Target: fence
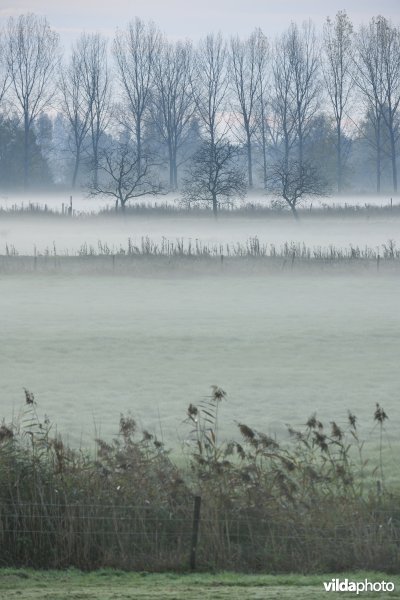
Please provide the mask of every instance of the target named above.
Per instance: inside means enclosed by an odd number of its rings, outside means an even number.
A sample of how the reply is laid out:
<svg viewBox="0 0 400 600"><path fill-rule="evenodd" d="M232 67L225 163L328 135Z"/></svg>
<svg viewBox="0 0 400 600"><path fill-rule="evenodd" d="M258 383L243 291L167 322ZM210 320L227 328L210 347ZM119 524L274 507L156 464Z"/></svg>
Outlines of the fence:
<svg viewBox="0 0 400 600"><path fill-rule="evenodd" d="M368 568L389 571L398 569L400 554L400 514L381 509L354 511L351 522L348 513L342 516L336 512L329 521L319 520L305 509L302 515L298 510L296 521L291 510L273 513L268 507L268 499L265 506L241 508L219 508L208 500L202 503L197 495L189 502L168 507L162 506L126 504L34 503L22 503L0 506L0 564L4 566L30 566L42 568L62 568L73 566L83 569L92 569L106 566L140 570L234 569L269 572L355 569Z"/></svg>

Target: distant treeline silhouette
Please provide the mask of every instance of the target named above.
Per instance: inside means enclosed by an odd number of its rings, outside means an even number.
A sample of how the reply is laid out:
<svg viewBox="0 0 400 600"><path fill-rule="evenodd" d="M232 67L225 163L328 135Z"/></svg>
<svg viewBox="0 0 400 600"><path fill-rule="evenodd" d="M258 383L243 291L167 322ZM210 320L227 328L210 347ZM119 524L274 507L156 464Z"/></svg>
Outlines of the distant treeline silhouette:
<svg viewBox="0 0 400 600"><path fill-rule="evenodd" d="M229 206L254 188L271 193L278 205L282 203L295 214L302 199L347 191L398 191L398 137L400 101L400 28L383 16L377 16L356 30L346 12L340 11L318 33L310 20L300 25L293 23L275 39L268 39L259 27L246 39L209 33L196 45L188 41L170 42L154 23L137 18L119 28L110 42L99 33L82 33L68 53L62 57L58 35L44 18L29 13L9 18L0 32L0 189L68 188L83 187L89 194L106 196L121 209L136 199L178 190L185 206L209 206L215 213L222 207Z"/></svg>

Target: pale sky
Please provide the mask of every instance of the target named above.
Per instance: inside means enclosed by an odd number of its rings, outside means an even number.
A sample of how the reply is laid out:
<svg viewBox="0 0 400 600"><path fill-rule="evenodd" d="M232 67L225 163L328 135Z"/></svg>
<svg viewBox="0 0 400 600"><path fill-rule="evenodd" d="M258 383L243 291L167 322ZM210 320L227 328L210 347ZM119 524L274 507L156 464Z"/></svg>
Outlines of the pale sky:
<svg viewBox="0 0 400 600"><path fill-rule="evenodd" d="M337 11L345 9L350 17L356 25L367 21L374 15L381 14L400 24L400 0L227 0L131 0L110 0L106 1L92 0L0 0L0 24L4 22L8 16L29 12L46 16L52 27L60 33L63 44L67 46L83 31L91 32L98 31L112 37L117 27L124 27L129 20L137 16L145 20L152 19L170 39L189 38L195 41L209 32L221 30L225 36L237 33L242 36L246 36L256 27L261 27L266 34L272 37L283 30L293 21L301 21L310 18L320 27L327 16L334 16Z"/></svg>

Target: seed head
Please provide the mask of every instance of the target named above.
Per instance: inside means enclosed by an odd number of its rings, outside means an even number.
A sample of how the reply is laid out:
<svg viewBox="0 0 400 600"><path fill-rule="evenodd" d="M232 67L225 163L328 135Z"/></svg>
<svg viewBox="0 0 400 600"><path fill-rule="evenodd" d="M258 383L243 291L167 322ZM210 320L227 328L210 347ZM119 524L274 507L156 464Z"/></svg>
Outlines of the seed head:
<svg viewBox="0 0 400 600"><path fill-rule="evenodd" d="M388 417L383 408L381 407L380 407L379 403L376 403L376 409L374 415L374 420L382 424Z"/></svg>

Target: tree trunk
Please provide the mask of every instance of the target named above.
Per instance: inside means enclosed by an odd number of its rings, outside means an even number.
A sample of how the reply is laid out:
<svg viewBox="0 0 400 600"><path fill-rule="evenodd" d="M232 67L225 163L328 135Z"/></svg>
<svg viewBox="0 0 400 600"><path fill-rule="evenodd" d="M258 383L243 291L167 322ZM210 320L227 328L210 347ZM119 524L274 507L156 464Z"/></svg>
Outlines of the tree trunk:
<svg viewBox="0 0 400 600"><path fill-rule="evenodd" d="M136 126L136 142L137 146L138 166L138 171L140 174L141 170L142 155L141 138L141 125L140 120L138 120Z"/></svg>
<svg viewBox="0 0 400 600"><path fill-rule="evenodd" d="M304 156L303 145L304 141L303 140L303 131L301 126L300 125L298 129L299 147L299 163L300 169L303 165L303 154Z"/></svg>
<svg viewBox="0 0 400 600"><path fill-rule="evenodd" d="M175 155L174 166L174 180L175 190L179 189L178 188L178 171L176 157Z"/></svg>
<svg viewBox="0 0 400 600"><path fill-rule="evenodd" d="M174 168L173 159L170 151L169 156L169 185L171 190L174 190L175 188L174 175Z"/></svg>
<svg viewBox="0 0 400 600"><path fill-rule="evenodd" d="M265 126L263 112L262 110L262 121L263 119L262 128L262 143L263 165L263 173L264 189L267 189L267 166L266 145Z"/></svg>
<svg viewBox="0 0 400 600"><path fill-rule="evenodd" d="M284 164L286 172L288 171L289 165L289 154L290 150L289 139L289 135L285 126L284 131Z"/></svg>
<svg viewBox="0 0 400 600"><path fill-rule="evenodd" d="M218 205L217 198L215 193L213 193L212 196L212 202L213 214L215 218L217 218L218 212Z"/></svg>
<svg viewBox="0 0 400 600"><path fill-rule="evenodd" d="M337 125L337 182L338 194L342 193L342 164L341 141L341 126L339 122Z"/></svg>
<svg viewBox="0 0 400 600"><path fill-rule="evenodd" d="M294 204L290 204L290 209L291 207L292 214L296 221L299 221L299 217L298 213Z"/></svg>
<svg viewBox="0 0 400 600"><path fill-rule="evenodd" d="M29 182L29 132L30 134L29 128L29 124L28 119L26 114L24 120L24 189L27 190Z"/></svg>
<svg viewBox="0 0 400 600"><path fill-rule="evenodd" d="M178 148L177 137L175 136L174 135L172 147L173 169L173 182L174 190L178 190L178 174L177 176L178 170L177 162Z"/></svg>
<svg viewBox="0 0 400 600"><path fill-rule="evenodd" d="M397 193L398 189L397 172L397 161L396 144L395 137L392 125L390 128L390 135L391 153L392 171L393 189L394 193Z"/></svg>
<svg viewBox="0 0 400 600"><path fill-rule="evenodd" d="M98 142L96 141L93 145L93 170L94 168L93 177L93 184L96 189L98 185Z"/></svg>
<svg viewBox="0 0 400 600"><path fill-rule="evenodd" d="M376 153L376 175L377 189L377 193L379 194L381 190L381 136L381 132L380 123L377 124L376 137L377 146Z"/></svg>
<svg viewBox="0 0 400 600"><path fill-rule="evenodd" d="M168 145L169 168L169 181L170 189L175 191L176 189L176 179L175 175L176 169L176 153L175 155L174 149L171 142L169 142Z"/></svg>
<svg viewBox="0 0 400 600"><path fill-rule="evenodd" d="M379 147L377 150L376 172L376 177L377 179L376 184L376 188L378 195L381 191L381 152Z"/></svg>
<svg viewBox="0 0 400 600"><path fill-rule="evenodd" d="M95 163L94 169L93 182L95 188L97 188L98 184L98 167Z"/></svg>
<svg viewBox="0 0 400 600"><path fill-rule="evenodd" d="M251 138L249 129L247 124L246 130L247 142L247 149L248 171L248 175L249 189L253 188L253 182L252 161L252 157Z"/></svg>
<svg viewBox="0 0 400 600"><path fill-rule="evenodd" d="M75 159L73 175L72 180L72 188L75 189L76 185L77 177L79 168L80 158L80 152L79 150L76 154Z"/></svg>

